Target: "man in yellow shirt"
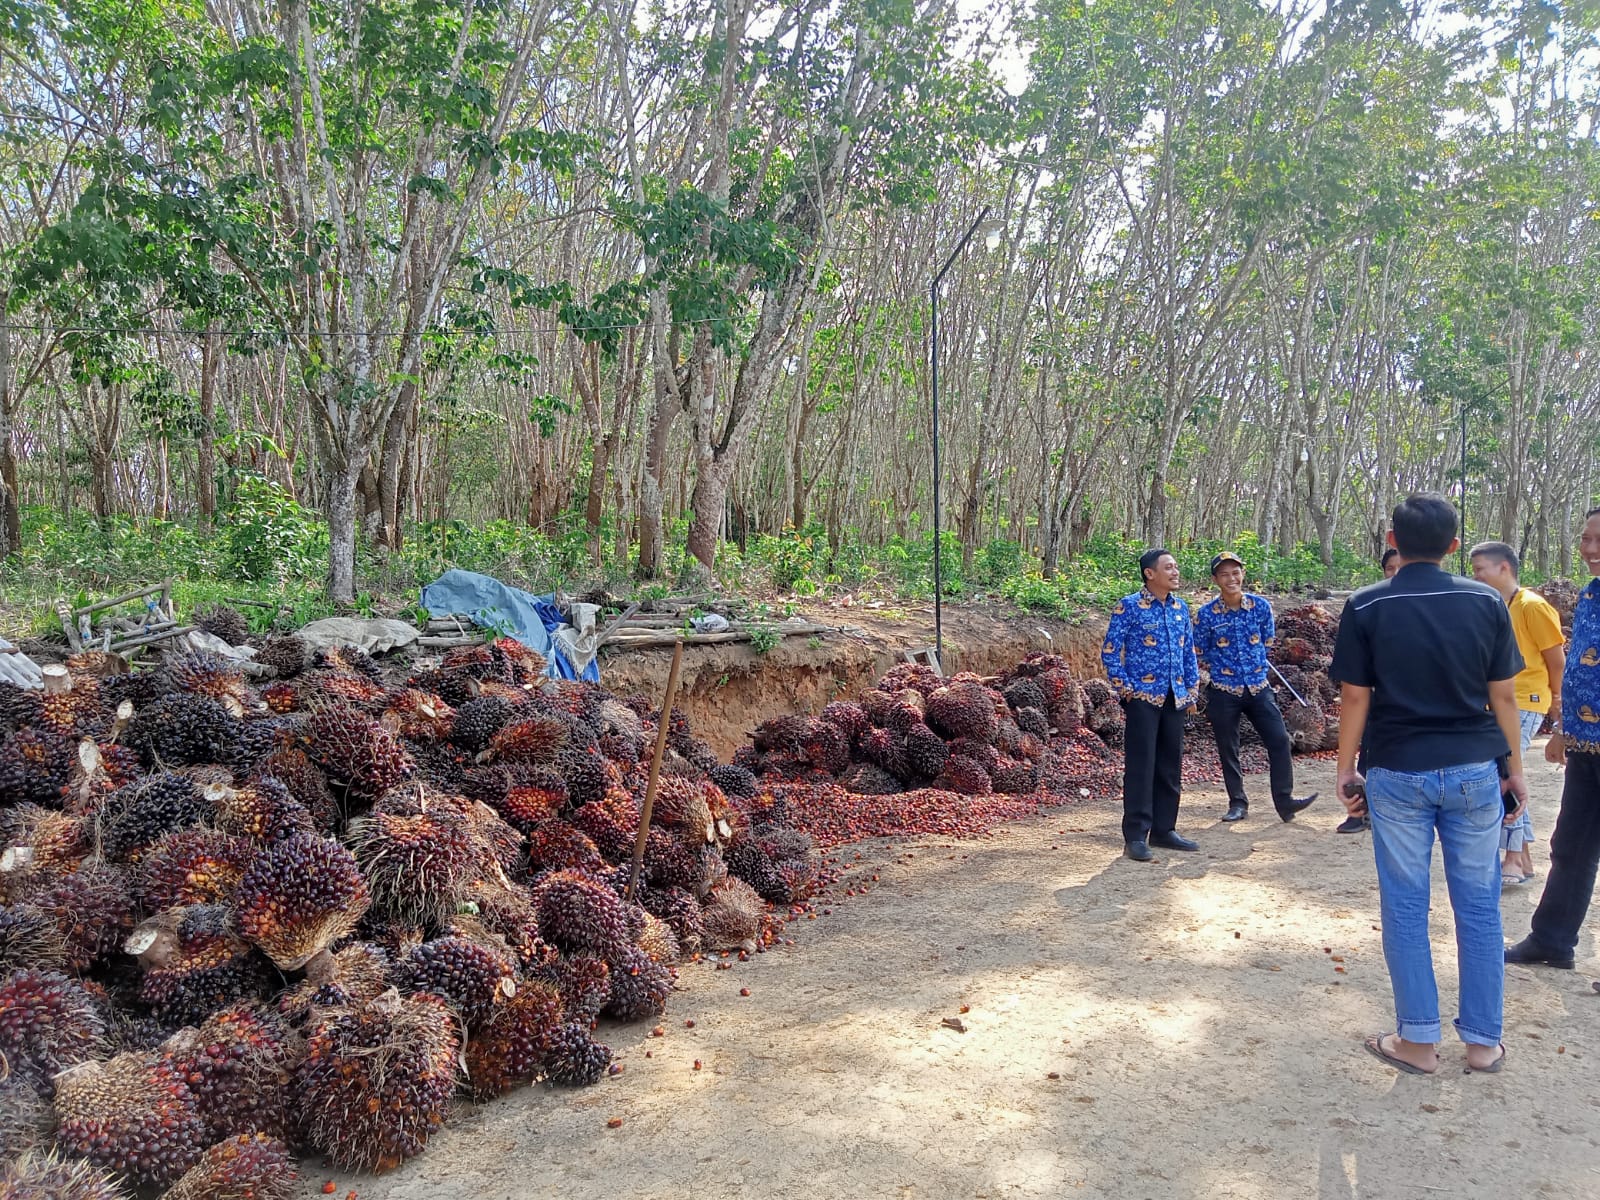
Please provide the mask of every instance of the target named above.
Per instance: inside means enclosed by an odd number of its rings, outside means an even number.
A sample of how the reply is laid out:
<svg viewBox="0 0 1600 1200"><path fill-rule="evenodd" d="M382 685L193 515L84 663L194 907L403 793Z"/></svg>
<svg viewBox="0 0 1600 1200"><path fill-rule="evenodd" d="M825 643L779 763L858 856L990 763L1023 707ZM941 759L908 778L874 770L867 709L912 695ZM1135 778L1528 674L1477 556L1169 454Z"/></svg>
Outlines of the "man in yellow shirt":
<svg viewBox="0 0 1600 1200"><path fill-rule="evenodd" d="M1558 612L1540 595L1518 584L1519 560L1516 551L1506 543L1490 541L1475 545L1470 553L1474 578L1495 588L1506 599L1513 630L1524 665L1515 680L1517 703L1521 718L1523 753L1552 709L1559 715L1564 652L1564 641ZM1502 834L1503 863L1502 882L1506 885L1523 885L1534 877L1529 845L1533 839L1532 824L1526 810L1519 821L1505 828Z"/></svg>

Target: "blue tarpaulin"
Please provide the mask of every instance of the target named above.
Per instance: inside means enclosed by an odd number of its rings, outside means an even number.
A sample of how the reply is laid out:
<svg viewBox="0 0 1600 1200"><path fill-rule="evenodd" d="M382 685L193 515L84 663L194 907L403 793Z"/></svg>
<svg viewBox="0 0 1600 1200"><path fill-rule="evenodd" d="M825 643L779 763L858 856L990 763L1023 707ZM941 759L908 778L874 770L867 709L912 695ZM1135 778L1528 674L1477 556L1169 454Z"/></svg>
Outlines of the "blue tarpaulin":
<svg viewBox="0 0 1600 1200"><path fill-rule="evenodd" d="M548 660L547 672L551 677L572 679L579 677L570 661L550 637L550 632L566 623L555 605L554 594L536 595L482 574L452 569L421 589L421 604L434 616L468 613L479 626L508 634L544 655ZM591 660L580 677L594 683L600 679L597 662Z"/></svg>

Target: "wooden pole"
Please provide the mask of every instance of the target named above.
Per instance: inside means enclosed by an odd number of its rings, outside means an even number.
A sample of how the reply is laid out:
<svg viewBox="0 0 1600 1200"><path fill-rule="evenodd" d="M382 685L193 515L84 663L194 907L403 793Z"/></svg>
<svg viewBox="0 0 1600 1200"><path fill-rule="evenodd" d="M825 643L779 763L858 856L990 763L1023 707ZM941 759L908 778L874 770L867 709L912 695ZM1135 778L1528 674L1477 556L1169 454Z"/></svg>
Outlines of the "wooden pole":
<svg viewBox="0 0 1600 1200"><path fill-rule="evenodd" d="M656 794L675 696L679 681L684 645L681 640L676 643L659 720L658 732L634 849L631 873L624 898L631 902L636 894L654 801Z"/></svg>

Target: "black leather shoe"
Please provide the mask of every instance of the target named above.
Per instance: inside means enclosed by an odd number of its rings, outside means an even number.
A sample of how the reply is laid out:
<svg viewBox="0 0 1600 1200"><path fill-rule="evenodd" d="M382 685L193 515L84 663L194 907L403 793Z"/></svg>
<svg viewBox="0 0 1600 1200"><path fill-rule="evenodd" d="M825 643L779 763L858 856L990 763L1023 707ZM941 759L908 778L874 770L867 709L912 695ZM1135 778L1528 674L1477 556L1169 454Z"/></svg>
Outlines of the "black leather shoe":
<svg viewBox="0 0 1600 1200"><path fill-rule="evenodd" d="M1152 834L1148 840L1150 845L1162 848L1181 851L1195 851L1199 850L1199 844L1178 834L1174 830L1163 834Z"/></svg>
<svg viewBox="0 0 1600 1200"><path fill-rule="evenodd" d="M1565 955L1547 949L1530 936L1517 943L1505 948L1505 963L1510 964L1547 966L1555 969L1568 970L1574 969L1574 956L1570 954Z"/></svg>
<svg viewBox="0 0 1600 1200"><path fill-rule="evenodd" d="M1224 822L1236 822L1246 818L1248 810L1245 803L1232 802L1225 815L1220 819Z"/></svg>
<svg viewBox="0 0 1600 1200"><path fill-rule="evenodd" d="M1279 817L1285 822L1292 821L1296 815L1310 806L1317 798L1319 793L1314 792L1306 796L1292 798L1288 805L1278 810Z"/></svg>
<svg viewBox="0 0 1600 1200"><path fill-rule="evenodd" d="M1370 818L1366 816L1353 816L1348 817L1336 827L1336 832L1343 834L1357 833L1370 830Z"/></svg>
<svg viewBox="0 0 1600 1200"><path fill-rule="evenodd" d="M1132 840L1125 844L1125 856L1137 862L1149 862L1153 860L1153 855L1146 841L1142 840Z"/></svg>

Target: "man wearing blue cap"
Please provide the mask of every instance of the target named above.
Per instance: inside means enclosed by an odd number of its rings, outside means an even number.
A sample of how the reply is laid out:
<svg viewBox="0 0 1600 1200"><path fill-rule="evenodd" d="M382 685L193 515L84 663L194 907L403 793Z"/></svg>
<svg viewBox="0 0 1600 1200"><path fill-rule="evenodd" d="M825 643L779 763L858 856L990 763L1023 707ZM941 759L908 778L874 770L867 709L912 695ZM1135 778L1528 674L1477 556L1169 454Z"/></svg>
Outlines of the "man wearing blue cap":
<svg viewBox="0 0 1600 1200"><path fill-rule="evenodd" d="M1316 799L1316 793L1301 798L1293 795L1294 774L1290 739L1268 678L1268 651L1275 641L1275 620L1271 604L1265 597L1244 591L1244 566L1238 555L1224 551L1211 559L1210 569L1219 597L1200 606L1195 614L1195 647L1200 665L1207 670L1206 715L1213 728L1230 807L1222 821L1235 823L1248 815L1248 800L1239 761L1240 718L1248 718L1269 753L1271 799L1282 821L1290 821Z"/></svg>
<svg viewBox="0 0 1600 1200"><path fill-rule="evenodd" d="M1174 593L1179 583L1179 569L1171 553L1159 548L1146 551L1138 561L1144 586L1116 604L1101 652L1108 678L1121 699L1126 719L1124 744L1123 829L1126 856L1137 862L1153 861L1152 846L1181 851L1196 851L1199 845L1175 832L1180 799L1185 710L1195 701L1198 677L1189 607Z"/></svg>

